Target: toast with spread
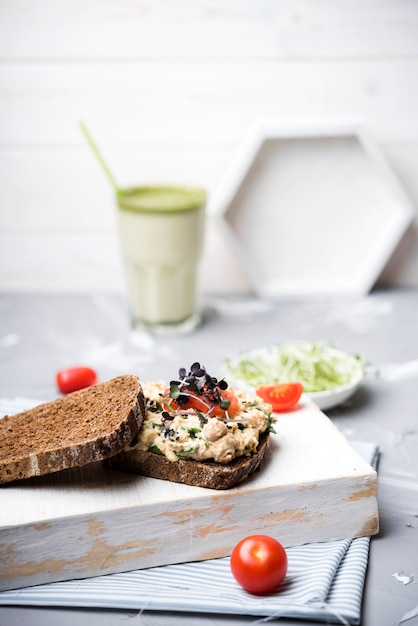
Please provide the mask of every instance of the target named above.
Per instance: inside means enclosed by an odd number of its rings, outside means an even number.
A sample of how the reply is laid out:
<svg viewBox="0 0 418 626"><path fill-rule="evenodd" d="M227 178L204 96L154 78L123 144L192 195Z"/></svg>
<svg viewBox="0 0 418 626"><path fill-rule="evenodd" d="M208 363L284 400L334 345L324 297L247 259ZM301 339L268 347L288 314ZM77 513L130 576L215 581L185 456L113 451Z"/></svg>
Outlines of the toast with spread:
<svg viewBox="0 0 418 626"><path fill-rule="evenodd" d="M188 373L183 367L179 371L179 377L168 385L162 381L142 383L145 399L146 413L143 425L131 442L120 452L107 460L106 465L116 469L185 484L215 489L227 489L234 486L252 474L262 463L266 450L273 419L271 406L260 398L230 389L224 380L219 381L207 373L199 363L194 363Z"/></svg>
<svg viewBox="0 0 418 626"><path fill-rule="evenodd" d="M128 375L123 375L102 383L80 390L12 416L6 416L0 420L0 484L47 474L105 459L121 450L134 438L142 424L145 414L144 397L138 377Z"/></svg>
<svg viewBox="0 0 418 626"><path fill-rule="evenodd" d="M125 375L68 394L55 400L0 420L0 484L52 473L69 468L84 466L95 461L104 461L109 468L190 485L215 489L227 489L236 485L252 474L262 463L267 447L272 423L271 406L258 397L229 389L225 380L218 380L208 374L203 366L195 362L188 373L183 367L179 371L179 377L168 384L161 382L140 382L136 376Z"/></svg>

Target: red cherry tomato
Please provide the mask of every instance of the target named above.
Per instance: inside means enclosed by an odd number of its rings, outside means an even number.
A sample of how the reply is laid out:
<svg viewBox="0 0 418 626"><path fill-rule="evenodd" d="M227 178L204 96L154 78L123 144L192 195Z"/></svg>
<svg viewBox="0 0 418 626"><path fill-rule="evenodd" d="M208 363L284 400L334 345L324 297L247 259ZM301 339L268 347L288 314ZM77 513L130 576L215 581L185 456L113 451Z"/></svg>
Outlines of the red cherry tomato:
<svg viewBox="0 0 418 626"><path fill-rule="evenodd" d="M264 400L272 405L272 409L276 412L287 411L296 405L300 398L303 392L303 386L298 382L294 382L290 383L284 383L269 385L261 385L256 390L256 394Z"/></svg>
<svg viewBox="0 0 418 626"><path fill-rule="evenodd" d="M191 395L186 403L182 405L182 408L187 409L193 408L203 413L207 413L212 404L213 404L213 409L209 412L211 416L224 416L226 412L219 404L212 403L211 400L210 394L204 394L201 396ZM228 415L233 415L239 406L239 402L236 396L227 390L222 390L221 393L222 398L231 401L227 410ZM177 403L174 399L170 405L173 408L179 408Z"/></svg>
<svg viewBox="0 0 418 626"><path fill-rule="evenodd" d="M63 369L57 372L56 377L56 383L60 392L66 394L88 387L97 383L98 380L96 372L91 368L86 366L77 366L74 367Z"/></svg>
<svg viewBox="0 0 418 626"><path fill-rule="evenodd" d="M286 552L282 545L275 539L266 535L252 535L241 540L233 549L230 560L230 565L232 573L237 582L247 591L254 594L266 594L275 590L286 576L288 562Z"/></svg>

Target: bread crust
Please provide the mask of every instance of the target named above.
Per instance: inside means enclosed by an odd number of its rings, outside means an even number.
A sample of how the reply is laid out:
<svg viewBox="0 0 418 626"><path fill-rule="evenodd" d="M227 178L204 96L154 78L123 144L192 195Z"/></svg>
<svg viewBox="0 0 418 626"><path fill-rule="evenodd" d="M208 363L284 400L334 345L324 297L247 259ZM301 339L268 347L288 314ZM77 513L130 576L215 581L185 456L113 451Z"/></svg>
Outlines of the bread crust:
<svg viewBox="0 0 418 626"><path fill-rule="evenodd" d="M248 457L240 457L226 465L210 461L203 462L192 460L185 460L171 461L163 455L135 449L123 451L113 456L106 461L106 465L111 468L132 473L165 480L173 482L219 490L229 489L247 478L258 469L263 460L268 446L269 432L263 432L260 437L260 441L255 453Z"/></svg>
<svg viewBox="0 0 418 626"><path fill-rule="evenodd" d="M130 375L124 375L75 392L12 416L6 416L0 420L0 484L55 472L72 467L83 466L92 462L105 459L123 449L137 433L143 422L145 415L145 406L143 392L138 378Z"/></svg>

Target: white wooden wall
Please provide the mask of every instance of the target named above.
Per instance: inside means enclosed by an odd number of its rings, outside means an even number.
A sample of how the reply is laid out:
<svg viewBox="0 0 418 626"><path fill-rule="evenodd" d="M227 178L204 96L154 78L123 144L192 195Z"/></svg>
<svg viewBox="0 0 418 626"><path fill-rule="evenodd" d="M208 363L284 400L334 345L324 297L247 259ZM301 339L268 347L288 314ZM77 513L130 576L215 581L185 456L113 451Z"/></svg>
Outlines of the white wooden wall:
<svg viewBox="0 0 418 626"><path fill-rule="evenodd" d="M0 290L77 291L122 291L123 274L119 255L113 194L77 125L81 118L86 123L109 162L120 185L166 181L202 185L210 192L215 188L249 125L258 117L326 120L332 118L356 118L373 136L413 202L418 208L418 1L408 0L320 0L0 0ZM209 223L200 285L204 292L247 290L247 281L221 234ZM414 223L383 275L380 282L418 285L418 226Z"/></svg>

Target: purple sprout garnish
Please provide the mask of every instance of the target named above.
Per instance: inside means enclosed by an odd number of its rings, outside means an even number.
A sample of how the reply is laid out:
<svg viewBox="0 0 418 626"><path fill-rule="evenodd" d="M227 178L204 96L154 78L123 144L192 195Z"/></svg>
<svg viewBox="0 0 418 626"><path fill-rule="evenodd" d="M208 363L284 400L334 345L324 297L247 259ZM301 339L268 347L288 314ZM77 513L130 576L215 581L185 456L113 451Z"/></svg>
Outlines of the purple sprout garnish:
<svg viewBox="0 0 418 626"><path fill-rule="evenodd" d="M214 409L218 406L227 413L231 403L229 399L222 396L222 392L228 388L228 383L223 379L219 381L208 374L205 367L198 362L196 362L191 365L189 372L184 368L179 368L179 375L178 379L170 381L169 391L166 396L177 403L179 410L186 406L190 397L198 397L202 407L206 407L206 412L199 411L199 418L203 423L210 416Z"/></svg>

